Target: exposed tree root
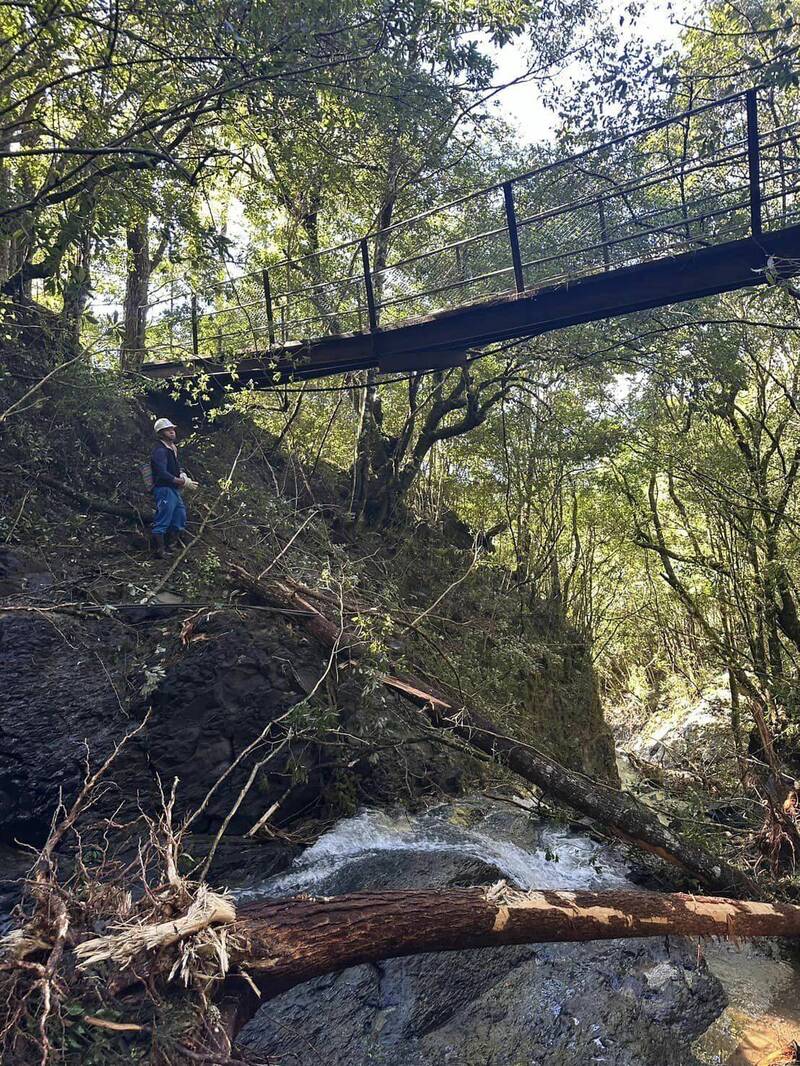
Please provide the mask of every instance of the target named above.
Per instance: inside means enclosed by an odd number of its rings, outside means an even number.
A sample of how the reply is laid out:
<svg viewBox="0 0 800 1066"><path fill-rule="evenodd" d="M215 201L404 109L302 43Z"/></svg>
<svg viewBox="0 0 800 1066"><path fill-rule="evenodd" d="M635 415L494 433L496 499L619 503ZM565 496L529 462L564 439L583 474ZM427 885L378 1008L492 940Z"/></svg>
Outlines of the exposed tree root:
<svg viewBox="0 0 800 1066"><path fill-rule="evenodd" d="M235 910L229 897L217 894L201 883L185 914L161 922L121 925L115 933L84 941L76 946L75 951L79 968L84 970L109 960L124 968L143 953L156 951L160 952L177 945L186 946L185 942L192 940L190 951L182 950L169 974L169 979L179 974L185 985L189 983L192 956L213 955L219 977L227 973L229 966L225 930L218 931L213 927L231 924L235 919Z"/></svg>

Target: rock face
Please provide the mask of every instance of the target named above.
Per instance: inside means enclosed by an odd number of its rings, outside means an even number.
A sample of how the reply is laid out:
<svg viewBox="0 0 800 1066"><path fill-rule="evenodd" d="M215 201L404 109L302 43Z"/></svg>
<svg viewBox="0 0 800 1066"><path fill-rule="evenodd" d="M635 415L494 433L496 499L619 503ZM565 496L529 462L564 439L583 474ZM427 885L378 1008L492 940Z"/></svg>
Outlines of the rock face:
<svg viewBox="0 0 800 1066"><path fill-rule="evenodd" d="M643 727L628 743L634 753L647 760L669 768L676 767L685 769L691 766L710 773L736 772L735 746L731 723L730 689L721 680L717 686L706 688L700 695L681 697L659 707L646 721Z"/></svg>
<svg viewBox="0 0 800 1066"><path fill-rule="evenodd" d="M304 697L307 680L301 658L277 630L253 633L233 617L223 615L197 625L184 649L172 647L163 660L159 678L148 700L154 712L143 739L153 769L167 783L179 777L179 813L188 813L199 806L212 784L227 770L243 750ZM267 808L287 787L291 780L285 755L265 764L230 828L233 834L246 832ZM200 832L209 831L223 818L251 772L254 760L245 758L212 800L204 817L195 826ZM301 787L292 799L302 805L309 801ZM310 752L305 761L305 773L311 772L315 753ZM259 757L267 756L271 743L268 732Z"/></svg>
<svg viewBox="0 0 800 1066"><path fill-rule="evenodd" d="M315 642L282 622L247 626L230 613L221 612L194 630L187 646L166 658L162 676L148 700L154 713L142 741L152 767L164 782L180 777L179 811L196 809L210 787L263 732L274 726L265 743L233 770L195 827L202 832L218 826L245 784L255 760L268 754L271 736L283 737L290 720L296 731L306 726L315 739L299 738L262 767L229 827L232 834L246 833L272 803L281 803L272 824L284 824L298 814L333 816L350 813L360 801L389 802L403 795L410 803L433 790L458 791L466 758L426 745L404 743L420 729L411 711L386 702L381 692L364 697L359 679L350 675L334 688L325 688L325 701L314 701L313 695L329 672L328 657ZM346 736L361 738L345 758ZM332 751L350 767L344 771L333 766ZM325 733L339 726L344 730L345 738ZM336 710L332 713L328 698L336 699Z"/></svg>
<svg viewBox="0 0 800 1066"><path fill-rule="evenodd" d="M108 630L100 623L86 625L64 615L56 617L30 613L0 613L0 798L0 840L18 840L35 845L44 841L61 794L68 801L79 791L85 775L87 752L93 769L109 754L113 743L131 724L121 713L115 691L102 665L107 657Z"/></svg>
<svg viewBox="0 0 800 1066"><path fill-rule="evenodd" d="M246 833L272 803L281 802L273 823L283 824L297 815L335 817L352 812L360 802L418 801L425 793L458 791L472 760L449 749L415 741L420 728L414 710L381 693L362 695L363 681L353 676L326 690L325 703L308 698L328 668L328 658L315 643L280 620L247 625L236 612L219 611L198 620L183 641L168 633L180 629L181 621L164 615L160 608L136 608L131 626L121 618L101 619L24 611L4 613L0 612L0 841L39 844L45 839L60 796L70 803L84 782L87 752L95 770L120 738L151 709L150 721L109 774L108 802L114 807L122 799L154 809L159 805L157 777L167 790L178 777L176 816L196 810L213 784L266 729L265 740L229 774L193 827L200 834L215 832L243 788L256 761L268 754L273 736L284 737L289 714L299 738L259 770L228 831L231 836ZM350 751L341 737L325 732L338 726L356 739ZM7 580L19 592L17 569L6 567ZM319 731L313 740L302 736L303 726ZM350 766L344 771L333 766L338 760ZM335 713L327 700L336 699Z"/></svg>
<svg viewBox="0 0 800 1066"><path fill-rule="evenodd" d="M696 969L690 945L673 945L667 959L662 948L639 942L609 943L597 949L580 946L490 949L479 952L423 956L353 969L337 976L323 978L270 1003L251 1024L246 1046L274 1055L280 1063L318 1063L322 1066L548 1066L607 1063L617 1066L690 1066L698 1061L687 1048L723 1007L715 978Z"/></svg>
<svg viewBox="0 0 800 1066"><path fill-rule="evenodd" d="M535 738L542 738L541 746L567 767L619 786L613 737L605 720L589 653L576 636L575 642L542 649L539 668L527 679L525 707Z"/></svg>
<svg viewBox="0 0 800 1066"><path fill-rule="evenodd" d="M689 1066L698 1062L689 1047L725 1007L721 986L697 958L696 947L681 939L647 940L571 945L540 945L421 956L359 967L314 981L271 1000L243 1032L241 1043L283 1063L317 1063L322 1066L566 1066L604 1062L613 1066ZM289 873L262 886L262 892L280 895L300 891L331 894L376 887L442 887L493 882L502 876L526 887L596 887L624 883L624 870L615 856L586 840L544 826L530 817L484 803L448 805L423 818L390 820L383 815L367 814L341 824L306 853Z"/></svg>

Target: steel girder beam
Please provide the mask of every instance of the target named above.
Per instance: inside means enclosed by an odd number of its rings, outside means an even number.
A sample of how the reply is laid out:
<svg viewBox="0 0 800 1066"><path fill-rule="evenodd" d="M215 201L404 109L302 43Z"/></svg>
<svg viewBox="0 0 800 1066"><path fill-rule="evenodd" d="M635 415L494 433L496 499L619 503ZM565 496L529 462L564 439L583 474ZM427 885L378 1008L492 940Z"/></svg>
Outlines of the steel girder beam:
<svg viewBox="0 0 800 1066"><path fill-rule="evenodd" d="M220 385L243 386L252 381L257 388L269 388L286 381L308 379L372 368L388 373L436 369L462 364L466 351L506 340L523 339L564 328L749 287L766 281L764 270L768 258L798 261L784 268L786 276L800 271L800 225L774 232L601 273L571 282L472 304L372 333L342 335L274 349L271 353L246 352L228 362L199 358L179 363L146 363L141 372L151 380L181 381L207 373Z"/></svg>

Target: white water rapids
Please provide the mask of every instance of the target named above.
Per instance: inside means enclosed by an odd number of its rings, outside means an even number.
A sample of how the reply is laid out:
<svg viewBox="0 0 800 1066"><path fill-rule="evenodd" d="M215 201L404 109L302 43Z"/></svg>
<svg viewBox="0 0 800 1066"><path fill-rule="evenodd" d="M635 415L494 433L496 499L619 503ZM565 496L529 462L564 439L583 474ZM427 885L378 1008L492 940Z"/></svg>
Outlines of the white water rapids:
<svg viewBox="0 0 800 1066"><path fill-rule="evenodd" d="M543 825L535 814L513 808L506 810L495 801L479 801L456 804L443 804L418 815L367 809L340 821L297 858L287 872L241 893L240 898L293 895L299 893L336 893L335 881L346 873L349 880L363 881L363 888L369 888L369 870L378 862L390 862L401 869L405 856L419 863L422 856L429 856L432 867L454 864L452 860L471 860L496 869L497 875L520 889L570 889L612 887L626 884L626 866L610 849L587 838L550 825Z"/></svg>

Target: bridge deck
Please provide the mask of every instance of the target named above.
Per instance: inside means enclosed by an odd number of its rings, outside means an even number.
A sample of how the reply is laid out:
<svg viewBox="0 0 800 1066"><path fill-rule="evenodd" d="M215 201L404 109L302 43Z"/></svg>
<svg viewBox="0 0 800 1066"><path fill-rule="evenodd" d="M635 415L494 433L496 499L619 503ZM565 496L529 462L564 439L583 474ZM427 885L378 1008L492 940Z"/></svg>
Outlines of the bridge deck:
<svg viewBox="0 0 800 1066"><path fill-rule="evenodd" d="M759 284L770 256L790 275L800 261L800 121L782 119L776 106L760 107L756 89L699 107L429 210L365 237L274 264L195 292L184 286L147 306L144 375L152 380L185 380L209 373L218 384L270 386L289 379L305 379L369 368L392 373L458 365L466 350Z"/></svg>
<svg viewBox="0 0 800 1066"><path fill-rule="evenodd" d="M220 384L271 386L278 380L316 378L359 369L376 368L385 373L458 366L467 350L507 339L531 337L581 323L596 321L756 285L765 281L764 268L769 257L800 262L800 224L785 229L639 265L617 269L569 283L476 303L371 333L349 334L243 354L233 362L205 358L146 364L143 371L150 379L192 379L205 372ZM786 276L795 271L784 267Z"/></svg>

